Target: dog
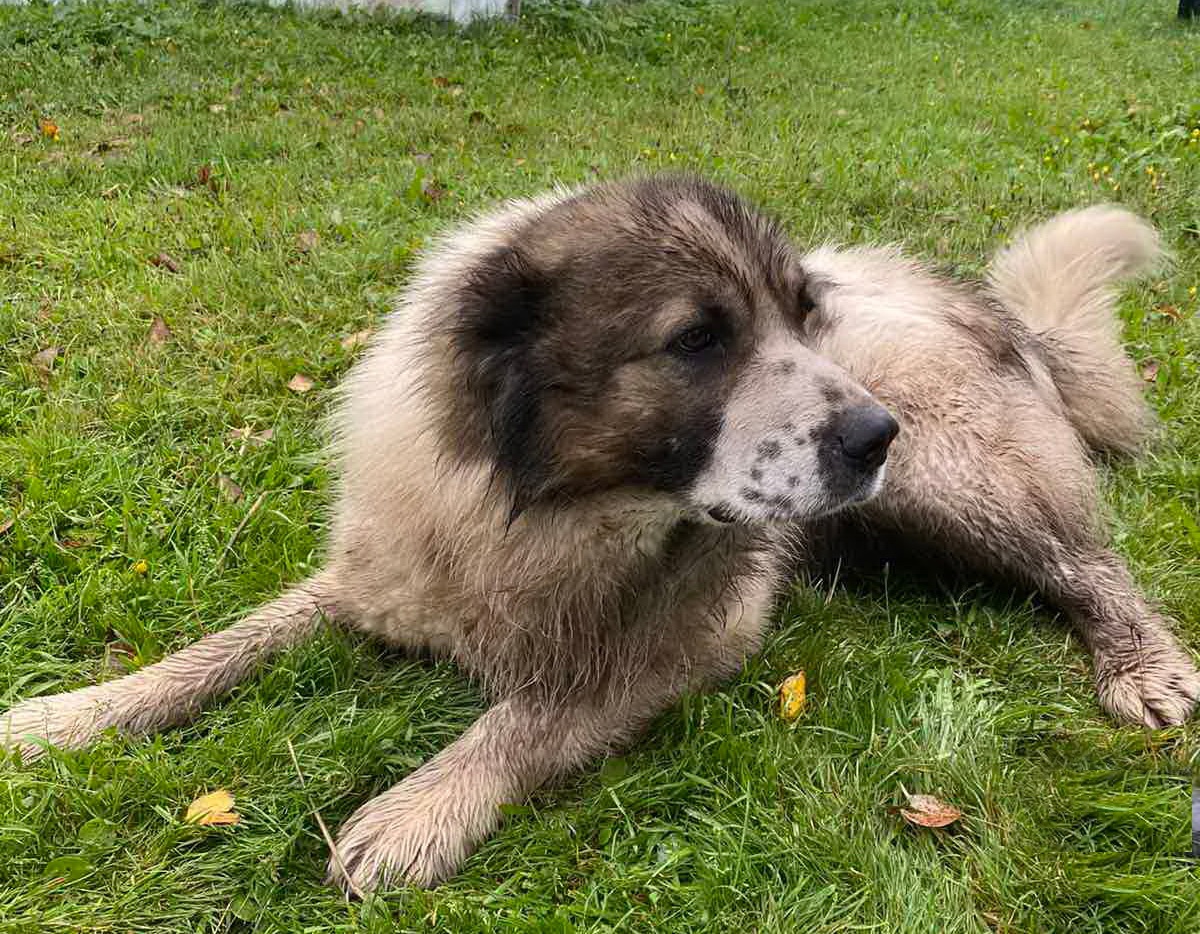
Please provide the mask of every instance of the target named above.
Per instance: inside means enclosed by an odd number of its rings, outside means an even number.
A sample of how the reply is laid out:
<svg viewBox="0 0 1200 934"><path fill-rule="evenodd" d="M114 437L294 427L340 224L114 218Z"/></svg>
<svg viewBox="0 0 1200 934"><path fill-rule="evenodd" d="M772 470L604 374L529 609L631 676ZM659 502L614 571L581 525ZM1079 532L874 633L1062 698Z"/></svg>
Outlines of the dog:
<svg viewBox="0 0 1200 934"><path fill-rule="evenodd" d="M429 887L449 877L501 820L501 806L625 743L682 694L732 676L761 643L775 597L804 543L849 509L863 535L897 528L1042 591L1071 613L1095 655L1102 702L1121 718L1158 725L1186 718L1200 690L1196 671L1095 526L1091 474L1084 443L1129 450L1145 428L1144 412L1115 337L1108 285L1153 260L1158 243L1148 226L1115 208L1067 216L1027 235L994 263L991 283L979 292L938 279L893 251L823 249L801 255L777 225L728 191L691 177L650 177L513 201L449 234L427 255L374 344L345 380L334 420L338 481L325 569L235 625L121 679L19 704L0 721L0 738L30 758L49 745L80 748L106 728L137 736L187 721L270 657L312 637L330 618L402 649L451 659L483 685L494 703L462 737L348 818L331 852L330 878L354 895L399 882Z"/></svg>

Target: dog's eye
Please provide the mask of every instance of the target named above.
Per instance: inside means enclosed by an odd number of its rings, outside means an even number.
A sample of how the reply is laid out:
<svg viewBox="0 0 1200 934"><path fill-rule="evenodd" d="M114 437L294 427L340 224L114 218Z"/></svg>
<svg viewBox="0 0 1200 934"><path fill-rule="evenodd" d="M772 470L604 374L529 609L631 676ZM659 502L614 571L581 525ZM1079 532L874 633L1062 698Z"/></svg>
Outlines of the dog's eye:
<svg viewBox="0 0 1200 934"><path fill-rule="evenodd" d="M799 319L802 322L810 315L815 308L815 303L807 288L802 286L797 294L796 301L796 312Z"/></svg>
<svg viewBox="0 0 1200 934"><path fill-rule="evenodd" d="M682 353L689 355L699 354L714 347L718 342L716 335L706 326L694 326L681 333L673 342L673 347Z"/></svg>

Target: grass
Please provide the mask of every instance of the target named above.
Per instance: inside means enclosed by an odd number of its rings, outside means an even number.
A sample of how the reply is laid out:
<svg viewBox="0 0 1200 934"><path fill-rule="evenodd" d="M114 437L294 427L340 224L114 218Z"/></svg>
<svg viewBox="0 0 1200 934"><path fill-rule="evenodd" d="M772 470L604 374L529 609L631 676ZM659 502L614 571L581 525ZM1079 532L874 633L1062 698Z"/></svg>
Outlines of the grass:
<svg viewBox="0 0 1200 934"><path fill-rule="evenodd" d="M1153 217L1176 255L1172 270L1126 295L1122 308L1132 354L1159 370L1146 389L1166 427L1152 454L1103 473L1118 543L1147 589L1200 647L1200 353L1200 141L1200 31L1177 24L1167 0L813 0L804 4L688 2L530 8L521 22L456 31L429 20L297 13L234 3L117 3L0 8L0 706L112 676L223 625L317 566L330 485L319 421L354 354L340 339L377 323L427 237L499 197L635 170L693 168L732 184L779 216L801 241L891 239L968 274L1019 224L1070 206L1113 198ZM795 586L768 649L722 692L689 698L626 755L535 797L444 888L347 905L320 883L326 852L311 811L334 824L454 737L481 711L482 699L451 667L402 659L361 640L333 635L289 657L184 730L0 768L0 931L333 931L1192 932L1200 929L1200 880L1188 852L1188 788L1200 748L1196 726L1151 733L1115 726L1098 711L1084 650L1050 615L1017 595L955 586L936 592L897 578L828 591ZM892 810L905 791L934 793L966 811L956 829L913 832ZM234 791L243 824L207 832L180 823L189 800L218 786ZM796 668L808 670L812 709L794 726L775 717L774 686ZM171 328L166 342L147 339L156 315ZM297 372L316 382L304 395L286 388Z"/></svg>

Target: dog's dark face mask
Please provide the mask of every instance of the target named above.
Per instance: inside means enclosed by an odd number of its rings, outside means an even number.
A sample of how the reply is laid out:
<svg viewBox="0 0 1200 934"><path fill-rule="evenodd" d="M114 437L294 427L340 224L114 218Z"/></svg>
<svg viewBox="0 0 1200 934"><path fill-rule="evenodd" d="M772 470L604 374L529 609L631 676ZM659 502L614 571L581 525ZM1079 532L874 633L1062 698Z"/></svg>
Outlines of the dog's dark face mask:
<svg viewBox="0 0 1200 934"><path fill-rule="evenodd" d="M699 181L671 178L604 186L566 200L533 220L507 245L486 256L461 285L461 311L451 326L462 396L450 405L445 427L466 457L490 460L510 497L513 517L537 503L570 501L618 488L671 494L680 506L722 521L762 521L809 517L872 493L895 424L846 373L805 347L805 319L810 307L802 271L789 244L776 228L729 193Z"/></svg>

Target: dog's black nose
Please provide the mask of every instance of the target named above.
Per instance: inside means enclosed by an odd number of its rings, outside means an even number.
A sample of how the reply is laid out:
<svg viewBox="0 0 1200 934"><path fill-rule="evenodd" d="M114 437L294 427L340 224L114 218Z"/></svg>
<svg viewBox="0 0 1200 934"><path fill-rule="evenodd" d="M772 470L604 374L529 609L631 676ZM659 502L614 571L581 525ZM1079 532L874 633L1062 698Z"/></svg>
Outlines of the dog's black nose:
<svg viewBox="0 0 1200 934"><path fill-rule="evenodd" d="M873 469L881 465L886 458L888 447L899 431L899 424L885 409L877 405L864 405L849 410L842 414L837 425L837 436L842 450L847 457L867 468Z"/></svg>

